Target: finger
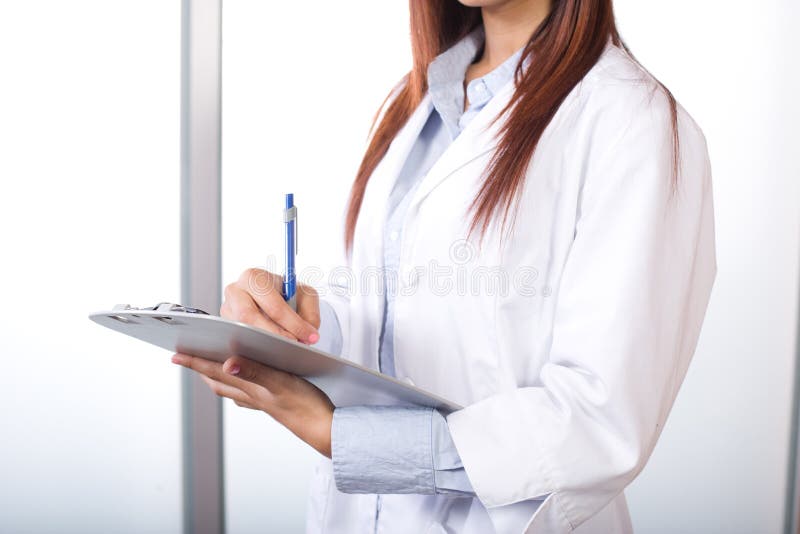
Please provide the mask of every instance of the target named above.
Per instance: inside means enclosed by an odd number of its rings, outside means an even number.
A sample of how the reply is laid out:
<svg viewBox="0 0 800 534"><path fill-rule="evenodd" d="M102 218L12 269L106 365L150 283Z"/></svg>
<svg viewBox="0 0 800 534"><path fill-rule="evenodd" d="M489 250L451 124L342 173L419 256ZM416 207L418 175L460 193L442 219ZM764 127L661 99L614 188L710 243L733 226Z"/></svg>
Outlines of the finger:
<svg viewBox="0 0 800 534"><path fill-rule="evenodd" d="M221 364L202 358L182 353L175 353L170 360L174 363L196 371L211 378L217 379L223 373Z"/></svg>
<svg viewBox="0 0 800 534"><path fill-rule="evenodd" d="M260 409L255 406L247 403L234 400L234 402L237 406L250 409L253 410L258 410Z"/></svg>
<svg viewBox="0 0 800 534"><path fill-rule="evenodd" d="M235 373L228 373L223 371L222 364L202 358L181 353L175 353L172 358L172 362L191 369L199 373L215 380L237 388L243 391L252 397L256 393L253 385L250 381L241 379L235 376Z"/></svg>
<svg viewBox="0 0 800 534"><path fill-rule="evenodd" d="M297 313L311 325L318 329L320 325L320 314L319 299L317 291L312 287L305 285L298 286L297 297Z"/></svg>
<svg viewBox="0 0 800 534"><path fill-rule="evenodd" d="M261 269L255 268L251 268L244 271L240 276L236 283L241 288L245 290L253 296L268 297L272 295L283 298L283 277L274 273Z"/></svg>
<svg viewBox="0 0 800 534"><path fill-rule="evenodd" d="M303 342L314 343L319 339L319 334L314 326L310 324L294 311L284 299L278 287L279 276L257 269L250 269L244 273L238 282L239 288L248 292L260 309L271 319L294 335L296 339Z"/></svg>
<svg viewBox="0 0 800 534"><path fill-rule="evenodd" d="M222 317L231 319L269 331L296 341L297 337L264 315L254 301L250 294L233 284L226 287L225 291L226 299L225 303L221 309Z"/></svg>
<svg viewBox="0 0 800 534"><path fill-rule="evenodd" d="M247 393L237 388L211 378L200 373L200 377L217 396L229 398L238 404L246 404L250 405L251 399Z"/></svg>
<svg viewBox="0 0 800 534"><path fill-rule="evenodd" d="M242 380L253 384L267 390L270 394L279 394L285 390L288 382L295 379L295 376L262 364L241 356L232 356L226 360L222 366L222 370L227 374L233 375Z"/></svg>

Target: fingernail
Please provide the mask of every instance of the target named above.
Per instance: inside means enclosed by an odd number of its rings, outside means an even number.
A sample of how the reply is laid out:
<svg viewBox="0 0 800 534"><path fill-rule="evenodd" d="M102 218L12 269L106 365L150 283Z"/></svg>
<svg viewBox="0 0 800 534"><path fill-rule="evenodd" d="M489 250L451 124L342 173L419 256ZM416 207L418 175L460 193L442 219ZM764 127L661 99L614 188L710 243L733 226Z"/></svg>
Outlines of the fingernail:
<svg viewBox="0 0 800 534"><path fill-rule="evenodd" d="M232 375L237 375L240 371L240 366L236 364L234 364L230 369L228 372Z"/></svg>
<svg viewBox="0 0 800 534"><path fill-rule="evenodd" d="M172 356L171 361L176 364L181 364L185 363L185 359L181 356L177 354L176 354Z"/></svg>
<svg viewBox="0 0 800 534"><path fill-rule="evenodd" d="M309 343L316 343L319 339L320 338L319 334L315 332L316 333L312 333L308 338Z"/></svg>

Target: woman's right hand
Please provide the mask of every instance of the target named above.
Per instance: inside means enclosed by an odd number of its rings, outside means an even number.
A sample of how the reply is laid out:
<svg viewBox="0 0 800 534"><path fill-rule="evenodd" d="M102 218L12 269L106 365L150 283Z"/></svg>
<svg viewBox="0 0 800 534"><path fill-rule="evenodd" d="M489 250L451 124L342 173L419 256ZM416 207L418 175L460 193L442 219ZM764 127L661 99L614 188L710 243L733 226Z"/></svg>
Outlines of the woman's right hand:
<svg viewBox="0 0 800 534"><path fill-rule="evenodd" d="M312 287L298 284L296 298L297 312L293 311L284 299L282 293L283 281L282 276L257 268L245 270L237 281L226 286L224 292L224 301L220 309L220 315L224 318L240 322L260 328L306 344L316 343L319 339L320 314L318 294Z"/></svg>

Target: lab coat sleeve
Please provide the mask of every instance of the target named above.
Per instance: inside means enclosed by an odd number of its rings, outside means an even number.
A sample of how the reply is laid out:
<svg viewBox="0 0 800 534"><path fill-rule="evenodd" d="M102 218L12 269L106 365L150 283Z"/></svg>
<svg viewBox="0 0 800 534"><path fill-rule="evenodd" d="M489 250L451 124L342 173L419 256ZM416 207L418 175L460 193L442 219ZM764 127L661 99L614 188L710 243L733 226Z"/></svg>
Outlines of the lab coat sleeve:
<svg viewBox="0 0 800 534"><path fill-rule="evenodd" d="M349 292L351 288L332 282L325 286L317 288L320 298L320 339L315 348L340 356L345 356L347 352L347 335L349 324Z"/></svg>
<svg viewBox="0 0 800 534"><path fill-rule="evenodd" d="M320 335L320 339L315 346L317 349L337 356L341 355L343 340L341 328L335 311L330 303L325 300L320 300L320 326L318 330Z"/></svg>
<svg viewBox="0 0 800 534"><path fill-rule="evenodd" d="M536 381L529 386L495 394L448 416L451 434L477 496L489 509L550 494L548 525L557 516L566 529L575 528L609 503L643 468L664 425L696 346L716 271L713 209L710 169L705 139L697 126L679 105L680 172L676 192L672 193L670 116L662 93L642 95L641 86L614 86L594 97L602 100L587 123L581 194L578 198L576 232L557 287L556 301L549 358Z"/></svg>

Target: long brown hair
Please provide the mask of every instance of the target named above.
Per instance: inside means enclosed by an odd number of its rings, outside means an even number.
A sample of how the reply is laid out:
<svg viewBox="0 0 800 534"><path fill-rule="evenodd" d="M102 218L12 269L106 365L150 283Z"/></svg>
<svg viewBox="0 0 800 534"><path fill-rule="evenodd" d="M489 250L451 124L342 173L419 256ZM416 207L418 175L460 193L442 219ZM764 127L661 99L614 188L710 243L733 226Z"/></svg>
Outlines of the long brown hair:
<svg viewBox="0 0 800 534"><path fill-rule="evenodd" d="M543 132L568 94L597 62L609 38L635 60L617 31L613 11L612 0L553 0L552 10L534 32L524 48L514 75L515 91L509 102L494 120L510 112L498 133L498 145L488 165L485 178L470 208L472 215L470 233L476 229L484 233L498 210L502 208L502 227L506 225L515 199L523 184L527 168ZM368 180L388 149L391 142L423 99L427 90L427 69L432 60L482 23L480 8L468 7L455 0L409 0L413 66L386 98L374 118L370 132L371 138L352 187L347 211L345 229L345 244L347 251L352 248L355 228ZM671 113L673 150L673 186L677 178L678 161L677 110L676 101L668 89L658 82L668 99ZM376 122L389 97L399 87L399 92L385 112L376 130ZM524 60L535 55L535 67L523 71Z"/></svg>

